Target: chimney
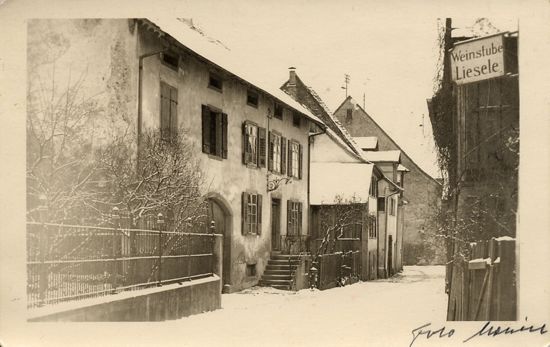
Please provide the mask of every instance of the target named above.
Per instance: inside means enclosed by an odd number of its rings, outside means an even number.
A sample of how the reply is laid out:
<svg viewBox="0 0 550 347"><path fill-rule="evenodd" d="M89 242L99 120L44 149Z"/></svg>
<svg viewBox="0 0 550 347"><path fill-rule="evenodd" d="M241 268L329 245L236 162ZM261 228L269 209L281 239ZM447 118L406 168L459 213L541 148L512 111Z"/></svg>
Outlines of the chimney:
<svg viewBox="0 0 550 347"><path fill-rule="evenodd" d="M289 80L288 85L291 86L296 86L296 68L294 67L290 67L289 70Z"/></svg>

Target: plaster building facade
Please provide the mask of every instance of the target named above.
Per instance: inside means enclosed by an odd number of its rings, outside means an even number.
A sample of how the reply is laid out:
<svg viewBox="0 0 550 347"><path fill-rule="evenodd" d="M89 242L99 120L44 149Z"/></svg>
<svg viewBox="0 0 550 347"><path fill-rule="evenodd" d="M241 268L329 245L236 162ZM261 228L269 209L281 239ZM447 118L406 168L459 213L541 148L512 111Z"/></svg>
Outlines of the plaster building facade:
<svg viewBox="0 0 550 347"><path fill-rule="evenodd" d="M308 141L310 130L323 127L322 123L306 109L278 89L270 90L232 61L228 49L195 29L191 22L183 20L113 19L54 19L30 21L29 30L37 41L29 45L30 57L37 57L29 68L55 72L57 81L66 80L70 75L82 78L81 93L90 98L94 95L95 111L89 115L89 140L98 145L126 132L139 134L149 129L160 129L164 135L183 131L205 175L204 195L210 200L210 214L216 222L216 231L224 235L223 283L228 291L237 291L257 284L273 249L279 247L281 235L305 235L308 231L308 188L309 172ZM41 49L48 44L54 49L49 51L52 57L40 56ZM54 61L57 69L51 70ZM140 145L135 143L137 154Z"/></svg>
<svg viewBox="0 0 550 347"><path fill-rule="evenodd" d="M390 151L397 150L401 152L401 163L408 171L404 183L407 187L403 195L403 200L407 202L406 207L399 206L406 211L403 217L403 263L407 265L422 263L442 263L444 259L443 243L434 255L432 250L424 247L423 234L435 234L432 221L440 204L442 191L442 185L418 166L403 150L354 99L348 96L335 111L334 116L345 128L353 138L358 138L356 142L365 142L364 138L377 138L377 145L366 144L365 150L371 150Z"/></svg>

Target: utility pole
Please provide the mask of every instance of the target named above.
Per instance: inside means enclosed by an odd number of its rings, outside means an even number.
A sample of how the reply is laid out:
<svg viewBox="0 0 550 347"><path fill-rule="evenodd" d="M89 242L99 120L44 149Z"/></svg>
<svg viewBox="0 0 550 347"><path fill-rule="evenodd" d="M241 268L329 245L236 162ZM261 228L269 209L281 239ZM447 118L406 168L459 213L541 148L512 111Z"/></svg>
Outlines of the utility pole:
<svg viewBox="0 0 550 347"><path fill-rule="evenodd" d="M350 80L350 75L348 74L343 75L345 76L345 86L340 87L343 89L345 89L346 95L346 99L348 96L348 87Z"/></svg>
<svg viewBox="0 0 550 347"><path fill-rule="evenodd" d="M365 93L363 93L363 110L365 110L366 109L365 104Z"/></svg>

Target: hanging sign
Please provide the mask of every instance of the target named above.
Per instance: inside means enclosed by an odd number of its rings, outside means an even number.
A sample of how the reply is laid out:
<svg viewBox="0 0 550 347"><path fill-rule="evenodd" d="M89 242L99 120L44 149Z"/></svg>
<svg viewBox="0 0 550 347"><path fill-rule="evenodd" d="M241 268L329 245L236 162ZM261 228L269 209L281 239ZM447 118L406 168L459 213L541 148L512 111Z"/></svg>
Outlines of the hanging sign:
<svg viewBox="0 0 550 347"><path fill-rule="evenodd" d="M505 75L504 62L504 54L503 33L497 35L471 40L456 43L450 53L452 80L459 84L464 84L501 76Z"/></svg>

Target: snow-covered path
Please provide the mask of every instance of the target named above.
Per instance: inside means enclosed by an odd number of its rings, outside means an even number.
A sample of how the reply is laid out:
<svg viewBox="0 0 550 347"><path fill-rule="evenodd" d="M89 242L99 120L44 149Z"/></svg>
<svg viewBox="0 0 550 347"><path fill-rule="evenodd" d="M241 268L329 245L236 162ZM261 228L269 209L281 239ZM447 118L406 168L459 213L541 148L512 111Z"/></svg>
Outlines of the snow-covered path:
<svg viewBox="0 0 550 347"><path fill-rule="evenodd" d="M194 345L200 340L200 345L263 346L280 346L284 345L303 346L366 346L408 346L411 341L411 330L429 322L444 322L446 313L446 296L444 292L444 266L409 266L400 274L391 279L358 283L344 287L321 291L304 290L297 292L282 291L270 288L254 288L237 293L222 295L222 309L165 323L175 328L174 334L181 337L182 345Z"/></svg>

